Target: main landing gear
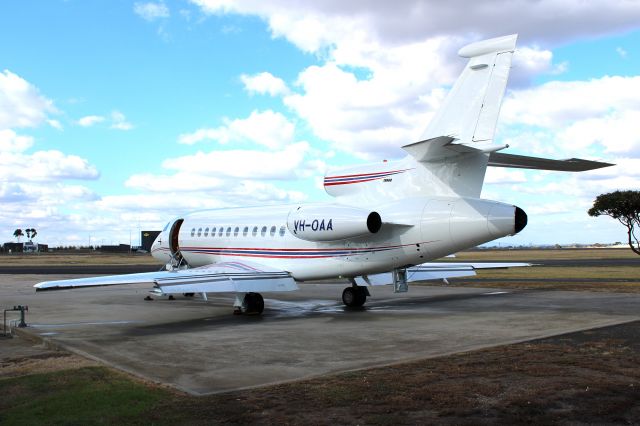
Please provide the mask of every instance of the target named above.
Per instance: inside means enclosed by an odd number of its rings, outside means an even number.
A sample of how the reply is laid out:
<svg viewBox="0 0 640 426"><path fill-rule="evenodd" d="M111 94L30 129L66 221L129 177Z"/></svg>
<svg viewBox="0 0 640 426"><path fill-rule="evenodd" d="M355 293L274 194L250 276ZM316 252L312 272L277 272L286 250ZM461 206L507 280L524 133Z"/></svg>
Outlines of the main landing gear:
<svg viewBox="0 0 640 426"><path fill-rule="evenodd" d="M344 304L348 307L359 307L363 306L366 301L367 296L370 296L369 292L367 287L361 286L356 285L354 281L353 286L345 288L342 294L342 300Z"/></svg>
<svg viewBox="0 0 640 426"><path fill-rule="evenodd" d="M236 294L236 300L234 304L234 314L238 315L243 314L258 315L262 313L264 309L264 300L261 294L252 292L241 294Z"/></svg>

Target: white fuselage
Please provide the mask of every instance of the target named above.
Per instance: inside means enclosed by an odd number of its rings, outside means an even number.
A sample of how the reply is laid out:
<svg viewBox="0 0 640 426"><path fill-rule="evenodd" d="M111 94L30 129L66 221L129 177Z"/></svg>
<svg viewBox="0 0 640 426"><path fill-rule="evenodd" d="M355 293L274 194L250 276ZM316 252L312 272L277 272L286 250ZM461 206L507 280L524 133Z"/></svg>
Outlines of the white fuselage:
<svg viewBox="0 0 640 426"><path fill-rule="evenodd" d="M308 241L295 235L288 222L289 215L306 205L289 205L222 209L190 213L168 224L152 245L152 255L164 262L168 262L179 253L192 268L222 262L249 260L288 272L298 281L338 277L352 277L383 272L402 267L420 264L472 246L514 233L515 206L481 199L450 197L417 197L378 205L375 209L383 221L378 232L335 241ZM334 221L337 228L340 224L339 219L332 217L336 204L316 205L312 208L328 211L324 222ZM319 225L315 227L319 235L324 231ZM172 225L183 219L179 227Z"/></svg>

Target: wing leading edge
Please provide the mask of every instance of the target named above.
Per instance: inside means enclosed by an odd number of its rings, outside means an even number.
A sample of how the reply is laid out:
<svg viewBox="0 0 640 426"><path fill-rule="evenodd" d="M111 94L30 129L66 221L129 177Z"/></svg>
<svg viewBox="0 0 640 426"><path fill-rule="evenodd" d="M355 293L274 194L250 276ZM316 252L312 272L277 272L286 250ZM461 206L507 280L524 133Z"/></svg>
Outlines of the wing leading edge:
<svg viewBox="0 0 640 426"><path fill-rule="evenodd" d="M78 288L148 283L152 284L166 294L191 293L235 292L243 293L252 292L266 292L289 291L297 290L298 286L288 272L273 269L251 262L224 262L196 268L172 271L162 271L146 273L106 276L42 282L35 285L36 291L60 290Z"/></svg>

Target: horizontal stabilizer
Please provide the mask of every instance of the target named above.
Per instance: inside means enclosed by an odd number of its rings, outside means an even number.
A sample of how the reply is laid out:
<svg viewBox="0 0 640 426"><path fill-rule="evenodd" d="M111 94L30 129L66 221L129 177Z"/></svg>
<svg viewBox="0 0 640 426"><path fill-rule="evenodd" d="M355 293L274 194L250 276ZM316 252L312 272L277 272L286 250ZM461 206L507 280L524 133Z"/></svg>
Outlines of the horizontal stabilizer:
<svg viewBox="0 0 640 426"><path fill-rule="evenodd" d="M437 162L450 157L454 157L463 154L492 153L508 147L508 145L491 145L479 147L473 147L469 145L460 143L453 143L457 139L447 136L441 136L421 141L402 146L402 148L412 156L416 160L422 162Z"/></svg>
<svg viewBox="0 0 640 426"><path fill-rule="evenodd" d="M530 169L558 171L581 172L611 166L614 164L573 158L562 160L558 160L501 153L493 152L489 158L488 166Z"/></svg>

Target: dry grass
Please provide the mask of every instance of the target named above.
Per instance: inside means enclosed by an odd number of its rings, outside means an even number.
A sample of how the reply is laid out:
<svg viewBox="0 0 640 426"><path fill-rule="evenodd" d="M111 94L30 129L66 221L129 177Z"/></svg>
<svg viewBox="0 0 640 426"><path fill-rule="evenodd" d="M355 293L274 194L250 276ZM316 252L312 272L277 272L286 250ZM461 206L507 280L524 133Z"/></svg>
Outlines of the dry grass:
<svg viewBox="0 0 640 426"><path fill-rule="evenodd" d="M629 249L554 249L542 250L538 249L522 250L481 250L465 251L457 253L455 258L446 258L441 261L463 262L472 261L496 261L496 260L533 262L537 260L554 260L597 259L638 259L640 257L634 253Z"/></svg>
<svg viewBox="0 0 640 426"><path fill-rule="evenodd" d="M62 351L48 352L26 356L0 359L0 379L4 379L12 377L17 377L32 374L48 373L57 371L80 368L100 365L97 362L75 355Z"/></svg>
<svg viewBox="0 0 640 426"><path fill-rule="evenodd" d="M627 249L561 249L557 250L482 250L457 253L455 258L447 258L442 260L457 262L488 261L521 262L533 263L554 260L578 261L583 260L605 260L601 266L538 266L503 269L493 269L479 270L476 277L451 279L450 284L456 286L509 288L514 289L532 289L619 292L640 293L640 268L633 266L612 266L607 264L606 260L628 259L640 261L640 257ZM426 285L441 285L436 282L425 282Z"/></svg>
<svg viewBox="0 0 640 426"><path fill-rule="evenodd" d="M1 255L0 260L4 266L45 266L78 265L92 266L97 265L159 265L159 262L149 254L123 254L101 253L36 253L32 254L21 254Z"/></svg>

